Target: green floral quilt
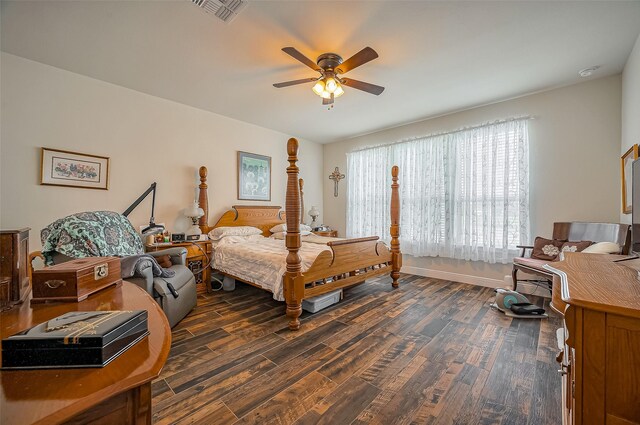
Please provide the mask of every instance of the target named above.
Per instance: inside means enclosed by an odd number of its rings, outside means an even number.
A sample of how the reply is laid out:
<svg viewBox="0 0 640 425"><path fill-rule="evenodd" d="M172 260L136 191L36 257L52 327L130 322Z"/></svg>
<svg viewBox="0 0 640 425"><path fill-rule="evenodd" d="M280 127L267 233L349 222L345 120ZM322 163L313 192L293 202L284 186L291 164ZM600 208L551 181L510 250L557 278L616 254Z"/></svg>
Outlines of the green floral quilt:
<svg viewBox="0 0 640 425"><path fill-rule="evenodd" d="M120 257L143 254L144 248L140 237L127 218L118 213L109 211L97 211L77 213L58 220L41 230L42 252L45 258L45 264L52 265L54 252L76 258L99 256L116 256Z"/></svg>

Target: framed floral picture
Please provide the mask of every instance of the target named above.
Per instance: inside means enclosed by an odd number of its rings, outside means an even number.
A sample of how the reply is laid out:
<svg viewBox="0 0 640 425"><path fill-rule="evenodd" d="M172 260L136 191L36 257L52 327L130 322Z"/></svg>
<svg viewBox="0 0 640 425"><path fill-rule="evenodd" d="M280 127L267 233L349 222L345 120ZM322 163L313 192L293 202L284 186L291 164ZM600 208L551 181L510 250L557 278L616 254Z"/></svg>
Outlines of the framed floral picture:
<svg viewBox="0 0 640 425"><path fill-rule="evenodd" d="M271 157L239 151L238 152L238 167L237 171L238 177L238 200L244 200L271 201Z"/></svg>
<svg viewBox="0 0 640 425"><path fill-rule="evenodd" d="M622 210L624 214L631 214L632 210L632 164L638 157L638 145L634 144L621 158L621 164Z"/></svg>
<svg viewBox="0 0 640 425"><path fill-rule="evenodd" d="M46 148L41 148L41 185L47 185L108 190L109 168L109 158L101 156L80 153Z"/></svg>

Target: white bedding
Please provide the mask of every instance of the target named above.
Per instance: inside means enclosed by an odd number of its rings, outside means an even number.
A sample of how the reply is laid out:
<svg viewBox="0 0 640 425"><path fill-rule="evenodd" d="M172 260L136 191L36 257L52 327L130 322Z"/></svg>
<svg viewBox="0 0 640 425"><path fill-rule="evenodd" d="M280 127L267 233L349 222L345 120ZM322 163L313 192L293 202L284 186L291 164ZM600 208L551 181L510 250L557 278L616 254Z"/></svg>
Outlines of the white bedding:
<svg viewBox="0 0 640 425"><path fill-rule="evenodd" d="M216 269L257 285L272 292L273 298L279 301L284 301L282 279L286 269L286 257L288 253L283 240L255 235L250 237L234 236L225 237L213 243L213 256L212 267ZM326 244L329 238L324 238L324 243L315 236L313 243L302 243L299 253L302 259L302 270L306 271L321 252L330 249Z"/></svg>
<svg viewBox="0 0 640 425"><path fill-rule="evenodd" d="M310 234L302 235L301 238L301 242L306 242L320 244L325 244L332 241L337 241L344 240L344 238L330 237L321 236L311 233ZM272 234L271 238L282 240L284 240L285 234L284 232L281 232Z"/></svg>

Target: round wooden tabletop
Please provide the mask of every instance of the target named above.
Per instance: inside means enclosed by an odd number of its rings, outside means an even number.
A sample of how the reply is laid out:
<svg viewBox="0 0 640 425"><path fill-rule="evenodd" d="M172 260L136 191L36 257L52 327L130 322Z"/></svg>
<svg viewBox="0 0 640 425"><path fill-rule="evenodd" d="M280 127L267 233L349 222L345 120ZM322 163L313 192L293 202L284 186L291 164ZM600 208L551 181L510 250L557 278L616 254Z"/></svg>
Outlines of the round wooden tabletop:
<svg viewBox="0 0 640 425"><path fill-rule="evenodd" d="M0 336L4 338L70 311L123 310L148 310L148 325L150 334L103 368L52 369L30 370L0 370L0 424L60 423L115 395L147 383L158 376L168 356L171 342L171 332L166 316L150 295L133 283L124 282L94 294L80 303L30 304L30 297L21 305L0 314Z"/></svg>

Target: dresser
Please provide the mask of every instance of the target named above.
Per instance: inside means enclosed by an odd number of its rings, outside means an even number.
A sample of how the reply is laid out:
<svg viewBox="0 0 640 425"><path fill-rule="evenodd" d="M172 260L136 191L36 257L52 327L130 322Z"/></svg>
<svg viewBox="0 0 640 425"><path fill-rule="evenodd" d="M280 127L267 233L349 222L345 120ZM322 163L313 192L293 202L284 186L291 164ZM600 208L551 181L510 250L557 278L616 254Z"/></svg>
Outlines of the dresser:
<svg viewBox="0 0 640 425"><path fill-rule="evenodd" d="M28 274L29 238L29 227L15 230L4 230L0 231L0 307L7 307L21 302L28 295L30 288L30 282Z"/></svg>
<svg viewBox="0 0 640 425"><path fill-rule="evenodd" d="M547 266L555 275L553 289L553 307L564 315L564 327L558 333L561 350L557 358L560 363L559 371L562 377L563 409L563 424L602 424L623 425L640 424L640 260L613 262L620 257L594 254L565 253L565 260Z"/></svg>
<svg viewBox="0 0 640 425"><path fill-rule="evenodd" d="M209 288L211 277L211 271L212 245L210 240L203 241L183 242L177 242L169 244L148 245L144 246L147 252L151 252L160 251L164 249L176 247L183 247L187 249L187 254L186 265L194 274L197 283L200 287Z"/></svg>

